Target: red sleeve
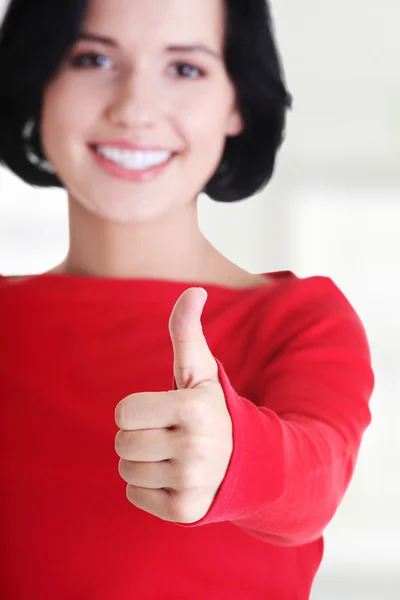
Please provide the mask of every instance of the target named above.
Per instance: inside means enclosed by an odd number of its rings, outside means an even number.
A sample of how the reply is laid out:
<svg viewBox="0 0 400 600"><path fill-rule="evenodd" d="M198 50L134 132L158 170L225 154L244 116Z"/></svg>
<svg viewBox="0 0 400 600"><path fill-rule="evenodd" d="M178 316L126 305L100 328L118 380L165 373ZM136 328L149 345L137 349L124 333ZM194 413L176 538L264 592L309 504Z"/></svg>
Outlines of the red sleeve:
<svg viewBox="0 0 400 600"><path fill-rule="evenodd" d="M220 361L218 361L220 379L233 425L233 450L230 463L223 482L208 513L198 522L179 526L192 527L224 521L230 521L270 543L282 545L299 545L319 538L337 510L353 474L362 436L370 421L369 402L374 385L369 346L363 325L352 307L331 280L323 278L318 295L308 294L308 305L290 311L279 325L282 338L286 341L273 358L269 357L259 377L257 403L239 396L232 387ZM287 327L287 335L282 337L282 327Z"/></svg>

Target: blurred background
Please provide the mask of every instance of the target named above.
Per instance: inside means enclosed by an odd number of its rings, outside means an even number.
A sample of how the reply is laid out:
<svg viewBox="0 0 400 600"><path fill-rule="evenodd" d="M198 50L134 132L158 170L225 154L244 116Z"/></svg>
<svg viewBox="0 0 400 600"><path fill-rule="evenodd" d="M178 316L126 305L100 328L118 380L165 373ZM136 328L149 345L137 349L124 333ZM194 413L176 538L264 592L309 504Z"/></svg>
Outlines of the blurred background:
<svg viewBox="0 0 400 600"><path fill-rule="evenodd" d="M280 154L275 178L264 192L246 201L229 206L219 205L203 196L199 208L202 229L217 248L242 267L254 273L289 269L302 277L318 274L331 277L347 296L364 322L371 345L376 382L372 403L373 422L365 435L355 476L343 503L325 535L325 558L314 585L312 600L395 600L400 598L400 395L400 129L400 0L337 0L327 3L320 0L274 0L272 6L289 88L294 96L294 109L289 118L287 140ZM33 190L0 168L0 271L3 275L40 273L54 266L66 256L68 245L67 212L64 192ZM7 1L0 0L0 19Z"/></svg>

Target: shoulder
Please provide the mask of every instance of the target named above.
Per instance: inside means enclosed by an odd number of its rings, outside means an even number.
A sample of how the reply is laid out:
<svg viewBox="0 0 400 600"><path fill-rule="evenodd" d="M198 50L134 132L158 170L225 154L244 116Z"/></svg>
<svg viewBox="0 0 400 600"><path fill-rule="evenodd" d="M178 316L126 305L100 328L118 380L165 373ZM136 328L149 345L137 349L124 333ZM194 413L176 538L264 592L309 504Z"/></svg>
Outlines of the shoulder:
<svg viewBox="0 0 400 600"><path fill-rule="evenodd" d="M0 274L0 289L4 289L10 285L14 278L9 276L7 276Z"/></svg>
<svg viewBox="0 0 400 600"><path fill-rule="evenodd" d="M268 347L270 357L282 352L294 352L307 348L317 353L325 349L326 353L344 352L353 350L363 355L365 361L370 361L370 350L365 327L355 308L337 284L330 277L316 276L301 278L289 272L286 277L282 277L272 285L261 289L261 295L257 313L256 343L260 354Z"/></svg>
<svg viewBox="0 0 400 600"><path fill-rule="evenodd" d="M368 404L374 388L375 381L369 342L365 328L357 312L343 292L331 278L318 276L303 278L293 276L280 283L269 296L265 296L264 308L258 311L257 327L254 331L251 366L252 374L251 393L258 403L266 402L269 408L280 414L299 413L321 419L350 434L354 429L354 418L367 425L370 419Z"/></svg>
<svg viewBox="0 0 400 600"><path fill-rule="evenodd" d="M11 287L15 287L15 285L26 280L27 278L28 277L20 276L10 276L2 275L0 272L0 289L4 289L3 290L7 289Z"/></svg>
<svg viewBox="0 0 400 600"><path fill-rule="evenodd" d="M308 321L320 317L324 317L341 314L358 320L358 316L353 306L340 288L331 278L324 276L313 276L302 278L297 276L291 272L278 273L278 278L272 282L275 286L271 295L271 307L285 318L287 323L289 317L298 322Z"/></svg>
<svg viewBox="0 0 400 600"><path fill-rule="evenodd" d="M35 289L35 282L37 278L35 276L5 275L0 274L0 300L4 309L4 305L11 307L17 304L25 305L29 302L28 297L29 292Z"/></svg>

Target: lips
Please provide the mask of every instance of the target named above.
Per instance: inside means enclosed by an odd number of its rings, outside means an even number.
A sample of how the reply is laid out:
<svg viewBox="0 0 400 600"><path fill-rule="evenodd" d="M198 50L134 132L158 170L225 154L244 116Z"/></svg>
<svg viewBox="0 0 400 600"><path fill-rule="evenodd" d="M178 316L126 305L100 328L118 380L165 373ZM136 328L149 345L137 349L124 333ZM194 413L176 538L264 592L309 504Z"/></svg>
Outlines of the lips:
<svg viewBox="0 0 400 600"><path fill-rule="evenodd" d="M122 140L103 140L90 143L89 146L93 149L100 147L110 147L119 149L124 150L139 151L146 152L146 151L153 152L151 151L160 152L158 151L166 152L168 151L174 153L171 149L164 147L154 145L150 145L138 144L130 142L127 140L120 139Z"/></svg>
<svg viewBox="0 0 400 600"><path fill-rule="evenodd" d="M101 144L89 144L91 152L97 163L103 170L115 178L127 181L144 182L148 182L155 179L164 172L175 158L176 153L173 153L167 160L160 164L141 169L135 169L126 167L118 162L109 158L102 153L98 152L98 146L112 148L123 151L127 150L139 152L166 152L165 149L156 149L152 146L151 151L147 145L145 151L143 146L139 147L126 142L122 147L120 143L111 144L102 142Z"/></svg>
<svg viewBox="0 0 400 600"><path fill-rule="evenodd" d="M159 165L167 161L172 156L171 152L161 151L136 151L106 146L99 146L96 150L99 154L112 161L130 170L143 170L147 168Z"/></svg>

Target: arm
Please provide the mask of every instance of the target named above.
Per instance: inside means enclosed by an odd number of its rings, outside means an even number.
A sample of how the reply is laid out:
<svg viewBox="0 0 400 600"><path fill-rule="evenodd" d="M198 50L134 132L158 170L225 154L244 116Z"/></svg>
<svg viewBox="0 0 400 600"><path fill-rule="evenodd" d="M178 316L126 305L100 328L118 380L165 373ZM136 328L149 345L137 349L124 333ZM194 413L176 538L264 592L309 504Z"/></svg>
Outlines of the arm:
<svg viewBox="0 0 400 600"><path fill-rule="evenodd" d="M203 519L186 527L226 521L230 521L268 542L281 545L298 545L317 539L336 512L353 475L362 436L371 419L368 404L374 384L368 341L358 316L338 289L324 284L322 293L306 311L292 315L296 330L287 336L285 343L273 357L268 357L257 382L257 398L253 401L239 396L232 387L222 365L218 360L219 373L233 425L234 448L226 475L210 509Z"/></svg>

